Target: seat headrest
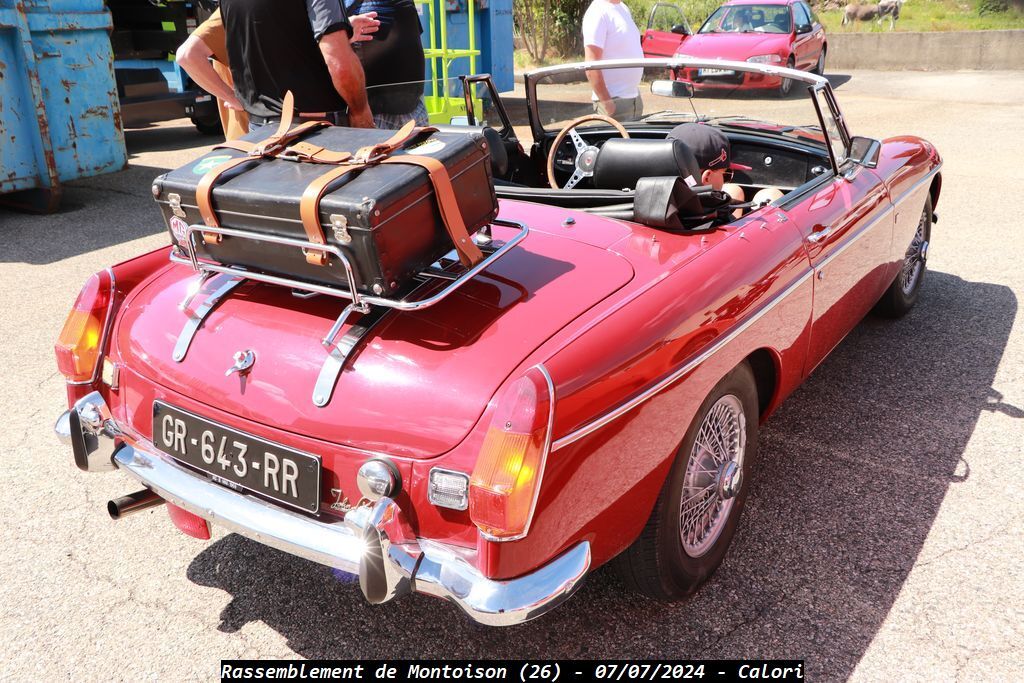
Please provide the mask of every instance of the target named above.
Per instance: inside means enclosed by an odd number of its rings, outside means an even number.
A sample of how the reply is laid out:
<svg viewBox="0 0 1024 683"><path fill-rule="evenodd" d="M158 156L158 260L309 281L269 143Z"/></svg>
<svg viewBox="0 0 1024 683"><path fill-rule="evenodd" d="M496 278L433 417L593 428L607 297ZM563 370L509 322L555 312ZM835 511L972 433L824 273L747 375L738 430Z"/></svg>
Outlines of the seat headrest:
<svg viewBox="0 0 1024 683"><path fill-rule="evenodd" d="M502 179L507 176L509 168L509 160L508 153L503 140L498 132L493 128L486 126L482 129L483 135L489 146L489 150L491 158L492 172L493 177Z"/></svg>
<svg viewBox="0 0 1024 683"><path fill-rule="evenodd" d="M634 189L639 178L652 177L679 176L690 185L700 184L700 169L693 154L684 142L676 139L652 140L628 139L610 139L603 144L595 160L593 182L594 187L600 189Z"/></svg>

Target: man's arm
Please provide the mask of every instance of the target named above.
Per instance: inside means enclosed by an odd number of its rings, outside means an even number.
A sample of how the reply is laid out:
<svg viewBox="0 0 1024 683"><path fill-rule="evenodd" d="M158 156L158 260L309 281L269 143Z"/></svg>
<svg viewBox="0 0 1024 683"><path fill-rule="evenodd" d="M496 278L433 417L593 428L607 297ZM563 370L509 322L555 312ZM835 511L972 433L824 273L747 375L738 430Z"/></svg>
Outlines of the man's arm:
<svg viewBox="0 0 1024 683"><path fill-rule="evenodd" d="M196 34L192 34L176 51L176 61L200 87L224 102L225 106L231 109L242 110L242 106L235 95L233 88L226 83L216 72L209 61L214 53Z"/></svg>
<svg viewBox="0 0 1024 683"><path fill-rule="evenodd" d="M606 86L603 76L603 72L599 70L588 70L586 74L589 82L602 107L609 116L613 116L615 112L615 105ZM592 45L585 45L585 61L597 61L602 59L603 53L603 49Z"/></svg>
<svg viewBox="0 0 1024 683"><path fill-rule="evenodd" d="M361 64L351 47L347 33L343 31L336 31L323 36L319 43L320 49L326 63L335 88L348 104L349 110L349 123L350 127L374 128L372 115L367 101L364 72Z"/></svg>

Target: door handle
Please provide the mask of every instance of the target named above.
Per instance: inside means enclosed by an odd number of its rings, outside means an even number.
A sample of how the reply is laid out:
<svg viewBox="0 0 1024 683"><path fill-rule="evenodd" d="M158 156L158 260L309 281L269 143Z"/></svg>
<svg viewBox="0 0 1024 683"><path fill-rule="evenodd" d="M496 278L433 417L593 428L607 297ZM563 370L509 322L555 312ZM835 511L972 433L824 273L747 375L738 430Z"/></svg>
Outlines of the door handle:
<svg viewBox="0 0 1024 683"><path fill-rule="evenodd" d="M817 225L812 233L806 237L806 241L813 244L818 244L827 238L832 233L832 226L825 226Z"/></svg>

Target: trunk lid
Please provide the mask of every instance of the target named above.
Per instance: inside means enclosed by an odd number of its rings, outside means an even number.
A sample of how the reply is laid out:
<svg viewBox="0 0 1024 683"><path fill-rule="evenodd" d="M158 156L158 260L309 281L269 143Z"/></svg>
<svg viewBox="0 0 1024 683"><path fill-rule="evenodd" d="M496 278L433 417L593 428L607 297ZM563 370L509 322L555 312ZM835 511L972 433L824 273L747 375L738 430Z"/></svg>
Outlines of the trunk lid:
<svg viewBox="0 0 1024 683"><path fill-rule="evenodd" d="M296 298L288 289L249 282L241 284L208 315L181 363L172 359L173 349L187 318L177 307L199 276L185 266L170 267L157 276L122 309L116 330L116 351L122 361L152 382L248 420L287 431L354 447L418 458L435 457L458 444L477 421L497 388L524 358L559 329L633 279L633 270L627 259L592 244L534 231L524 242L454 294L431 308L411 313L389 311L351 355L338 380L331 402L322 409L314 405L312 396L326 353L320 342L347 302L333 297ZM254 352L256 360L244 383L238 374L225 375L238 351ZM148 433L149 424L136 426Z"/></svg>

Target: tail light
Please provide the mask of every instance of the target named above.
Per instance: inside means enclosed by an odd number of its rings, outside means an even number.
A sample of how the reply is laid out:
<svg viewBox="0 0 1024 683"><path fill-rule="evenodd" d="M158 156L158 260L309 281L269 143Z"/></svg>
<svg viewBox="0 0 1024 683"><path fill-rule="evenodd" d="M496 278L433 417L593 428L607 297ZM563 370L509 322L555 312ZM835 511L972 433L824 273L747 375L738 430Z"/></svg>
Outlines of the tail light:
<svg viewBox="0 0 1024 683"><path fill-rule="evenodd" d="M491 422L470 480L469 499L470 517L483 534L490 539L505 541L521 538L528 532L542 479L547 453L550 447L553 412L553 387L549 376L542 366L536 366L506 388L497 399Z"/></svg>
<svg viewBox="0 0 1024 683"><path fill-rule="evenodd" d="M87 383L95 380L113 293L113 280L109 269L92 275L82 289L62 329L55 346L58 369L70 383Z"/></svg>

